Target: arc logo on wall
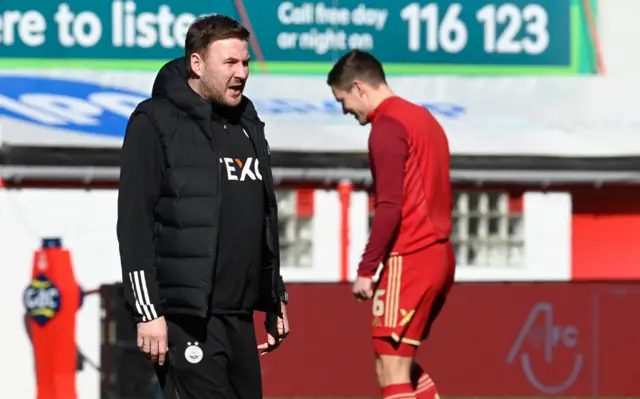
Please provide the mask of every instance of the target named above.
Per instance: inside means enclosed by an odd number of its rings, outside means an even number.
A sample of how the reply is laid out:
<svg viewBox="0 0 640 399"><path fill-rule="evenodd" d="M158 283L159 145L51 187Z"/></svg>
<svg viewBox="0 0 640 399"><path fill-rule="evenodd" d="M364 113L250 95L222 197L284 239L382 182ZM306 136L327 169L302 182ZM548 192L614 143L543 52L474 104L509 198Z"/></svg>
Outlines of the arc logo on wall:
<svg viewBox="0 0 640 399"><path fill-rule="evenodd" d="M579 336L579 328L574 325L563 325L555 323L553 304L546 302L539 302L533 306L522 328L507 357L507 364L513 364L518 357L523 372L530 384L542 393L550 395L560 394L570 388L577 380L584 363L584 354L577 348ZM558 347L569 349L575 354L572 366L567 372L567 377L554 384L550 384L541 380L535 370L536 362L531 360L531 353L522 346L527 339L532 343L533 347L544 354L544 361L536 364L545 363L548 367L554 360L554 353Z"/></svg>

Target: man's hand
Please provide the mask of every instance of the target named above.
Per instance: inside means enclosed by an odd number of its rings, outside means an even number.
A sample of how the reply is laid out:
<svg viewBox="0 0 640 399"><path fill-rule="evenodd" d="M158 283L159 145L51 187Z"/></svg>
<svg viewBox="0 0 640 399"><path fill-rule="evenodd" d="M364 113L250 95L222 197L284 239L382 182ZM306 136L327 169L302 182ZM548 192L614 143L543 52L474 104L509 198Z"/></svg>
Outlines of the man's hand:
<svg viewBox="0 0 640 399"><path fill-rule="evenodd" d="M267 342L258 345L258 350L261 355L266 355L278 347L284 338L286 338L289 333L289 324L286 310L286 306L283 302L281 305L282 317L277 316L275 328L271 328L268 324L271 316L267 313Z"/></svg>
<svg viewBox="0 0 640 399"><path fill-rule="evenodd" d="M373 295L373 287L372 278L360 276L358 276L354 283L352 288L352 292L355 297L358 301L362 301L371 299Z"/></svg>
<svg viewBox="0 0 640 399"><path fill-rule="evenodd" d="M146 354L153 362L157 362L160 366L164 364L168 344L167 335L167 325L164 317L160 317L149 322L137 323L137 344L140 350Z"/></svg>

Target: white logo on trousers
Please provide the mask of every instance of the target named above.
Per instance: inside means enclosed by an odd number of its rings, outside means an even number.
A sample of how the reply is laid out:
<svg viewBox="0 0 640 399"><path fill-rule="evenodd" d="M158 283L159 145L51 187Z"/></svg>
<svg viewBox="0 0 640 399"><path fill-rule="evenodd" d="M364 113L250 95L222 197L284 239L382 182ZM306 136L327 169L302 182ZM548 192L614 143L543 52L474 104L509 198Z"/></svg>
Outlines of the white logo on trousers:
<svg viewBox="0 0 640 399"><path fill-rule="evenodd" d="M197 341L192 344L191 342L187 342L187 347L185 351L185 357L188 362L194 364L199 363L203 357L203 353L202 349L198 345Z"/></svg>

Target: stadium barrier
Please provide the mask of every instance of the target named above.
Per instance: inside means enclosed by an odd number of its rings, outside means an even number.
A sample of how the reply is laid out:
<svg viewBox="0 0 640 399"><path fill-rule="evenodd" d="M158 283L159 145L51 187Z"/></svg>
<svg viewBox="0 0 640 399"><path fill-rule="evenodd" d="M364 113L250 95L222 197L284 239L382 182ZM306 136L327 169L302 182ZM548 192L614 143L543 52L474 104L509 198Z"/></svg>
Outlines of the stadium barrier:
<svg viewBox="0 0 640 399"><path fill-rule="evenodd" d="M431 339L419 352L419 359L438 385L443 397L558 397L640 397L640 391L635 364L640 355L637 341L640 336L640 282L617 283L609 282L577 283L457 283L440 318L434 326ZM374 378L372 345L369 338L370 304L357 303L350 294L350 286L338 284L288 284L291 301L289 308L292 332L285 345L263 359L265 397L379 397Z"/></svg>
<svg viewBox="0 0 640 399"><path fill-rule="evenodd" d="M560 283L457 283L440 318L435 324L431 339L419 352L419 360L436 382L442 395L448 397L640 397L635 364L640 352L637 339L640 335L640 282L618 283L602 282L586 283L564 282ZM281 348L262 359L265 398L322 397L346 398L380 397L374 378L372 345L369 336L369 304L356 303L347 284L289 284L291 333ZM130 393L137 386L151 396L152 370L136 361L138 354L121 349L133 347L111 336L102 338L127 357L110 355L103 358L103 368L121 376L126 371L128 378L102 378L112 384L106 392ZM122 337L132 341L135 331L121 309L122 299L113 286L104 286L102 292L108 292L111 312L103 312L109 323L123 323L122 327L102 328L103 332L121 331ZM256 333L259 341L264 339L263 319L259 314L256 318ZM113 386L115 380L127 383L128 387ZM103 347L102 354L109 354L109 349Z"/></svg>

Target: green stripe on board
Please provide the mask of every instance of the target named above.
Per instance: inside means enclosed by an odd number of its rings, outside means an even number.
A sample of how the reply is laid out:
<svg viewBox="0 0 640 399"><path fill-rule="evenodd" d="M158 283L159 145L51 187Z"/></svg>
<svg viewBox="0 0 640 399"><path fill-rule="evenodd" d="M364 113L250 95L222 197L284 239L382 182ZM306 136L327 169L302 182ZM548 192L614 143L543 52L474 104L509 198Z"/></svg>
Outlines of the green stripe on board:
<svg viewBox="0 0 640 399"><path fill-rule="evenodd" d="M573 3L570 7L570 21L571 19L570 28L570 61L572 74L579 74L581 70L581 46L584 44L581 36L582 31L581 8L580 4Z"/></svg>
<svg viewBox="0 0 640 399"><path fill-rule="evenodd" d="M395 75L405 74L486 75L569 75L576 74L577 66L576 46L574 43L572 54L572 65L561 67L538 66L468 65L444 65L385 63L385 70L388 74ZM167 61L163 60L112 60L90 59L39 59L35 58L15 59L6 59L0 58L0 68L11 69L21 68L28 69L85 69L108 70L156 71ZM333 64L329 62L267 62L268 73L281 74L325 74L329 71ZM261 66L255 62L251 67L252 72L261 72Z"/></svg>

